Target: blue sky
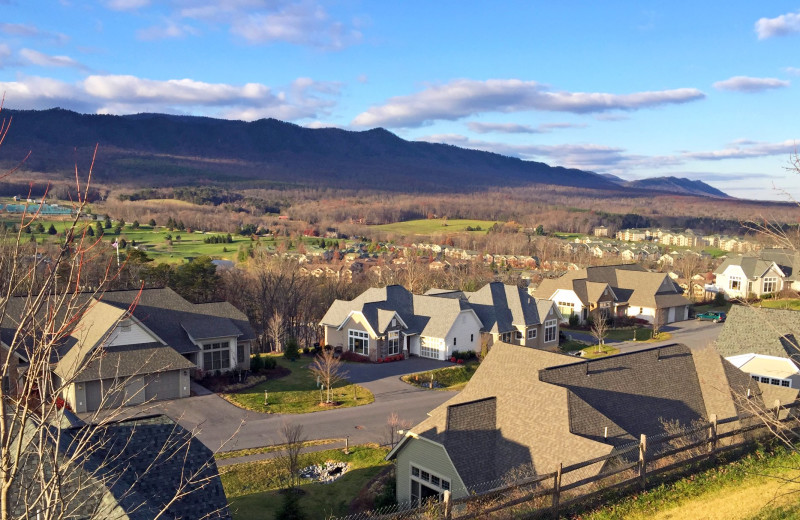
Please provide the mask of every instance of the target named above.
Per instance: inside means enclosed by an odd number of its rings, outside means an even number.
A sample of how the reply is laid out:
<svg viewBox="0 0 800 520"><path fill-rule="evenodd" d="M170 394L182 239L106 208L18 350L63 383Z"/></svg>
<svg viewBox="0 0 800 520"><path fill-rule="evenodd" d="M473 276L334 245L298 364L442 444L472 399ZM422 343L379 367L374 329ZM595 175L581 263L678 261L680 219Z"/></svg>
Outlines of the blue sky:
<svg viewBox="0 0 800 520"><path fill-rule="evenodd" d="M0 85L7 108L67 108L86 113L164 112L248 120L272 117L311 127L332 126L358 131L382 125L405 139L448 143L634 179L670 175L700 179L736 197L781 200L800 196L800 175L785 171L791 154L800 143L796 110L800 72L800 2L697 2L665 1L551 2L394 1L194 0L0 0Z"/></svg>

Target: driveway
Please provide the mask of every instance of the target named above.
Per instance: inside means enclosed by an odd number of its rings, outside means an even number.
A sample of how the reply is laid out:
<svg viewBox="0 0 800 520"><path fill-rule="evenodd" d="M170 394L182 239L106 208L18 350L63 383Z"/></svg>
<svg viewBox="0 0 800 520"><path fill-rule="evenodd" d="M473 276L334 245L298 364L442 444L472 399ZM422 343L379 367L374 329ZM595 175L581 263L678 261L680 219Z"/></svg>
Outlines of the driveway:
<svg viewBox="0 0 800 520"><path fill-rule="evenodd" d="M657 342L641 342L610 340L606 340L605 344L612 345L623 353L676 343L681 343L693 349L702 348L713 343L719 335L724 324L705 321L687 320L669 324L660 329L664 332L669 332L672 337L668 340ZM577 340L584 341L590 344L597 342L589 333L570 331L565 331L565 333Z"/></svg>
<svg viewBox="0 0 800 520"><path fill-rule="evenodd" d="M225 451L279 444L283 442L280 431L284 422L303 425L305 434L309 440L348 437L353 444L372 442L384 443L387 432L387 419L392 412L396 412L399 418L413 425L423 420L427 413L453 396L457 392L420 390L399 380L401 375L449 366L450 363L419 358L411 358L405 361L382 364L347 363L348 379L369 389L375 395L375 401L369 405L303 414L265 414L244 410L229 403L215 394L201 395L177 400L156 402L142 409L132 407L127 415L163 413L190 430L196 430L198 439L211 449Z"/></svg>

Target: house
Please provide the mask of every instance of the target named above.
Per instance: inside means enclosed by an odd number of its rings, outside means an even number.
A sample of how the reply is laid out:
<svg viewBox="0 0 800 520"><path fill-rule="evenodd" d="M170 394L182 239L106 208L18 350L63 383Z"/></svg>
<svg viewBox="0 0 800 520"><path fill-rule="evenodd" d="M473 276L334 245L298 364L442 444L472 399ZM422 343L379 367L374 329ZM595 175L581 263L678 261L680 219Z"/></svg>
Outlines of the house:
<svg viewBox="0 0 800 520"><path fill-rule="evenodd" d="M763 404L762 387L722 358L711 348L696 350L677 344L583 362L560 354L497 343L464 389L456 396L432 411L426 419L411 429L389 453L386 460L395 460L397 501L414 505L429 497L435 497L448 489L456 499L494 488L511 475L548 473L557 468L607 455L617 448L637 442L641 434L651 436L666 433L665 422L687 426L715 415L720 419L741 417L746 411L737 397L750 395L751 403ZM587 467L581 477L596 475L604 469L602 462ZM778 390L789 395L798 392Z"/></svg>
<svg viewBox="0 0 800 520"><path fill-rule="evenodd" d="M473 309L461 300L422 295L415 295L399 285L391 285L386 287L369 289L351 301L335 300L319 324L324 327L325 343L367 357L373 361L396 355L412 355L443 360L449 358L454 350L479 350L481 323Z"/></svg>
<svg viewBox="0 0 800 520"><path fill-rule="evenodd" d="M449 358L453 351L480 351L484 337L488 346L503 339L523 346L544 348L557 346L560 316L552 302L537 300L516 286L494 282L473 293L434 289L423 295L414 295L400 285L369 289L351 301L335 300L319 324L324 327L326 344L366 356L373 361L395 355L411 355L443 360Z"/></svg>
<svg viewBox="0 0 800 520"><path fill-rule="evenodd" d="M190 393L190 374L195 369L206 371L224 371L249 368L251 345L255 335L245 315L226 302L192 304L169 288L122 291L107 291L99 299L87 294L83 303L85 310L51 357L52 374L57 387L63 387L62 396L75 412L90 412L104 408L140 404L146 401L188 397ZM11 298L0 332L0 342L6 351L13 350L22 368L14 377L21 377L28 359L25 345L18 340L10 350L19 321L24 315L25 298Z"/></svg>
<svg viewBox="0 0 800 520"><path fill-rule="evenodd" d="M791 310L760 308L745 306L732 306L715 345L718 352L739 369L749 374L758 381L777 386L800 389L800 312Z"/></svg>
<svg viewBox="0 0 800 520"><path fill-rule="evenodd" d="M515 285L510 285L499 282L491 282L479 290L474 292L432 290L427 293L442 297L458 297L466 300L478 316L482 324L481 330L487 337L487 344L490 346L499 341L534 348L555 348L558 344L558 332L559 322L563 319L553 301L533 298L524 290Z"/></svg>
<svg viewBox="0 0 800 520"><path fill-rule="evenodd" d="M206 518L210 520L232 519L212 451L195 438L194 434L161 414L119 421L106 421L102 425L86 424L69 412L64 412L64 417L48 426L48 434L39 439L36 433L42 429L37 417L27 418L22 438L35 439L21 444L23 464L10 491L10 505L13 518L25 518L34 504L45 504L44 498L36 499L39 488L53 486L58 489L57 499L48 503L49 513L58 517L121 520L160 518ZM43 451L48 456L39 458Z"/></svg>
<svg viewBox="0 0 800 520"><path fill-rule="evenodd" d="M595 227L593 231L594 236L599 237L608 237L608 233L609 231L607 227L602 225L601 226Z"/></svg>
<svg viewBox="0 0 800 520"><path fill-rule="evenodd" d="M800 291L800 252L791 249L781 248L769 248L761 250L758 254L759 258L766 261L775 262L780 268L784 275L784 288L789 288L796 291Z"/></svg>
<svg viewBox="0 0 800 520"><path fill-rule="evenodd" d="M598 311L610 316L625 316L643 319L652 323L658 318L660 325L688 319L688 309L691 302L682 295L680 289L666 274L649 272L637 264L623 264L619 265L590 267L575 271L568 272L560 278L543 280L533 293L538 297L550 299L556 303L562 316L567 319L572 315L577 315L580 322L585 322L591 312Z"/></svg>
<svg viewBox="0 0 800 520"><path fill-rule="evenodd" d="M775 261L761 258L757 256L733 256L726 259L714 272L716 276L715 286L729 299L733 298L746 299L751 296L760 297L778 292L783 289L785 274Z"/></svg>

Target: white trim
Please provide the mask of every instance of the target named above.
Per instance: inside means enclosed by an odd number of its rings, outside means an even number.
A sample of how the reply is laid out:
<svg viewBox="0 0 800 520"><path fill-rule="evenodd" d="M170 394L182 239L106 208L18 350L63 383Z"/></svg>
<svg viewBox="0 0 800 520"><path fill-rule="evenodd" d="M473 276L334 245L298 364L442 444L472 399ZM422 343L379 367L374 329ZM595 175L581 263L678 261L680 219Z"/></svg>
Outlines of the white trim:
<svg viewBox="0 0 800 520"><path fill-rule="evenodd" d="M351 317L357 314L364 318L364 324L368 331L372 337L378 337L378 334L374 330L364 315L361 311L353 310L348 315L345 319L337 328L337 330L341 331L346 323L351 319Z"/></svg>

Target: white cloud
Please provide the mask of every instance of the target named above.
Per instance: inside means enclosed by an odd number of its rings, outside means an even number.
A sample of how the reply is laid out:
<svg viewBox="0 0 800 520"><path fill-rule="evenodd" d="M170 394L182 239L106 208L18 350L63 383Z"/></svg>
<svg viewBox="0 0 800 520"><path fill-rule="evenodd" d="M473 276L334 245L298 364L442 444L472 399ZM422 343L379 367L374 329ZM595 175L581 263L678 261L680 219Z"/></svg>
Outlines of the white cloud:
<svg viewBox="0 0 800 520"><path fill-rule="evenodd" d="M795 76L800 76L800 68L792 67L785 67L783 70L788 74Z"/></svg>
<svg viewBox="0 0 800 520"><path fill-rule="evenodd" d="M555 111L577 113L591 113L618 110L635 110L669 104L684 103L705 98L704 93L692 88L622 94L570 92L562 91L553 92L537 82L512 79L497 79L482 81L459 79L443 85L432 86L415 94L391 98L384 105L372 107L359 115L352 121L355 126L417 127L436 120L455 120L468 116L485 112Z"/></svg>
<svg viewBox="0 0 800 520"><path fill-rule="evenodd" d="M70 67L85 70L86 66L68 56L48 55L32 49L24 48L19 51L20 57L28 64L46 67Z"/></svg>
<svg viewBox="0 0 800 520"><path fill-rule="evenodd" d="M156 40L172 38L180 38L191 35L199 35L200 31L194 27L188 24L179 24L172 20L165 20L163 24L149 27L138 31L136 36L142 40Z"/></svg>
<svg viewBox="0 0 800 520"><path fill-rule="evenodd" d="M762 18L757 21L755 25L755 30L759 39L765 39L778 36L784 36L800 32L800 12L789 13L778 16L774 18Z"/></svg>
<svg viewBox="0 0 800 520"><path fill-rule="evenodd" d="M91 75L82 81L72 84L47 78L24 77L14 82L0 83L0 91L7 92L8 105L17 108L48 108L55 106L91 113L122 114L145 112L179 113L249 120L271 117L287 120L300 120L327 115L331 107L335 105L340 85L300 78L284 89L275 91L266 85L255 83L240 85L201 82L189 79L181 79L161 81L122 75Z"/></svg>
<svg viewBox="0 0 800 520"><path fill-rule="evenodd" d="M491 133L514 133L533 134L542 133L538 129L528 125L524 125L509 123L495 123L469 122L466 124L471 131L482 134Z"/></svg>
<svg viewBox="0 0 800 520"><path fill-rule="evenodd" d="M106 4L108 7L114 10L135 10L146 6L150 4L150 0L109 0Z"/></svg>
<svg viewBox="0 0 800 520"><path fill-rule="evenodd" d="M41 30L37 27L29 24L9 23L0 23L0 32L7 35L41 39L53 42L57 44L63 44L70 40L68 36L62 33L57 33Z"/></svg>
<svg viewBox="0 0 800 520"><path fill-rule="evenodd" d="M6 67L9 63L9 58L11 57L12 53L10 46L4 43L0 43L0 68Z"/></svg>
<svg viewBox="0 0 800 520"><path fill-rule="evenodd" d="M772 89L785 88L790 86L790 82L786 80L782 80L775 78L761 78L742 76L735 76L726 80L715 82L712 86L719 90L723 90L740 92L753 93L761 92Z"/></svg>
<svg viewBox="0 0 800 520"><path fill-rule="evenodd" d="M738 140L730 144L732 145L727 148L718 150L695 152L684 152L682 157L699 160L709 160L713 161L731 159L745 159L768 156L779 155L788 155L794 153L797 149L799 140L787 140L776 143L770 143L758 142L747 140Z"/></svg>

